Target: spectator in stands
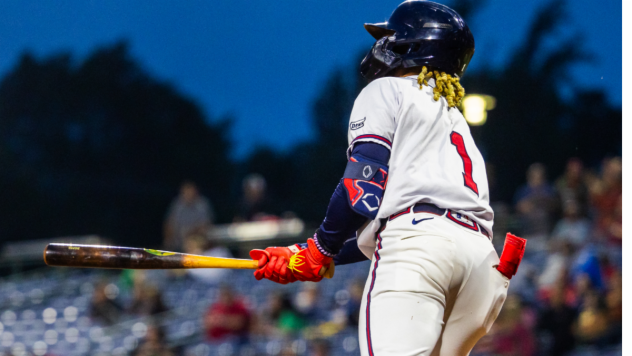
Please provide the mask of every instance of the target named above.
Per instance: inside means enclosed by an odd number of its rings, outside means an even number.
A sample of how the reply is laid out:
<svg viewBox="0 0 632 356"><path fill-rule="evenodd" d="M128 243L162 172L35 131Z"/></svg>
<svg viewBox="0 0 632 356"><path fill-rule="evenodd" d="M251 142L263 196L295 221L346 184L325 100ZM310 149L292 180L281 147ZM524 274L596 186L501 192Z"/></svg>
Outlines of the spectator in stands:
<svg viewBox="0 0 632 356"><path fill-rule="evenodd" d="M576 335L580 343L591 345L602 345L604 337L606 337L609 328L608 319L608 315L606 305L602 297L595 290L591 290L587 294L581 307L576 329L577 330Z"/></svg>
<svg viewBox="0 0 632 356"><path fill-rule="evenodd" d="M520 296L521 300L532 304L537 298L539 283L539 275L538 273L544 263L541 261L533 262L529 258L525 258L521 263L519 268L515 276L511 280L512 291Z"/></svg>
<svg viewBox="0 0 632 356"><path fill-rule="evenodd" d="M547 298L554 289L561 284L564 285L568 271L573 261L573 254L574 250L573 245L567 242L561 242L553 246L558 247L547 255L543 271L539 276L537 281L539 289L538 292L541 298Z"/></svg>
<svg viewBox="0 0 632 356"><path fill-rule="evenodd" d="M297 311L301 314L303 318L308 324L312 324L316 322L318 318L319 307L318 303L320 299L319 294L318 283L306 282L301 285L302 289L298 294L297 292L294 302Z"/></svg>
<svg viewBox="0 0 632 356"><path fill-rule="evenodd" d="M297 354L298 354L292 346L292 345L288 343L282 349L279 354L279 356L297 356Z"/></svg>
<svg viewBox="0 0 632 356"><path fill-rule="evenodd" d="M605 236L611 239L621 239L621 233L620 225L621 217L622 193L622 163L619 157L604 159L602 166L602 173L600 178L594 179L590 187L590 192L591 202L594 209L595 221L596 225Z"/></svg>
<svg viewBox="0 0 632 356"><path fill-rule="evenodd" d="M166 342L165 333L163 329L157 326L151 325L147 328L147 333L143 341L136 349L132 354L132 356L174 356L177 354L171 350L168 346Z"/></svg>
<svg viewBox="0 0 632 356"><path fill-rule="evenodd" d="M322 340L318 339L313 341L312 341L308 352L308 356L329 356L330 354L330 345L326 340Z"/></svg>
<svg viewBox="0 0 632 356"><path fill-rule="evenodd" d="M563 218L557 222L551 235L554 242L567 242L572 244L574 248L581 248L589 241L592 227L590 221L586 218L581 216L579 204L574 200L568 200L563 203Z"/></svg>
<svg viewBox="0 0 632 356"><path fill-rule="evenodd" d="M316 325L309 326L303 330L303 336L312 339L330 337L342 331L346 328L351 327L357 328L359 321L359 316L363 290L363 283L358 280L354 281L350 281L349 286L347 291L344 290L336 293L336 303L337 307L327 314L329 314L327 320ZM330 309L328 308L321 308L321 314L323 309ZM311 325L315 319L312 319ZM344 293L339 295L340 292Z"/></svg>
<svg viewBox="0 0 632 356"><path fill-rule="evenodd" d="M602 166L602 173L600 178L593 180L590 186L591 203L597 211L597 215L607 214L615 209L617 197L621 194L622 186L622 163L619 157L604 159Z"/></svg>
<svg viewBox="0 0 632 356"><path fill-rule="evenodd" d="M610 287L612 286L612 279L617 277L617 274L621 274L619 268L612 263L610 256L605 253L601 253L599 257L599 263L602 274L602 278L604 281L604 283Z"/></svg>
<svg viewBox="0 0 632 356"><path fill-rule="evenodd" d="M360 310L364 287L364 282L357 280L350 285L349 289L350 297L349 301L346 306L348 325L351 326L357 327L359 322Z"/></svg>
<svg viewBox="0 0 632 356"><path fill-rule="evenodd" d="M557 205L556 195L553 188L546 180L546 174L545 167L540 163L534 163L528 168L527 175L527 184L518 189L514 198L516 210L521 221L523 237L527 238L532 250L541 250L545 248L545 243L547 236L551 229L553 220Z"/></svg>
<svg viewBox="0 0 632 356"><path fill-rule="evenodd" d="M602 221L603 230L606 231L606 235L608 239L608 242L619 247L622 246L622 193L617 198L616 204L609 218Z"/></svg>
<svg viewBox="0 0 632 356"><path fill-rule="evenodd" d="M243 179L243 197L240 203L238 213L233 220L236 222L252 221L265 220L270 216L264 212L267 206L266 191L266 183L265 179L262 175L254 173L255 174L250 174Z"/></svg>
<svg viewBox="0 0 632 356"><path fill-rule="evenodd" d="M149 284L137 281L135 281L133 293L133 298L130 306L128 310L128 313L138 316L149 316L165 312L167 309L163 302L162 295L160 291L155 287Z"/></svg>
<svg viewBox="0 0 632 356"><path fill-rule="evenodd" d="M210 342L234 341L245 344L248 340L248 333L251 322L251 317L250 313L242 301L229 286L224 285L220 287L218 299L215 303L210 306L204 320L204 326L207 337Z"/></svg>
<svg viewBox="0 0 632 356"><path fill-rule="evenodd" d="M604 290L604 285L600 261L596 250L594 246L588 246L578 253L571 270L573 279L578 283L584 284L584 281L587 277L589 286L600 291ZM582 290L586 288L581 285Z"/></svg>
<svg viewBox="0 0 632 356"><path fill-rule="evenodd" d="M573 332L573 328L578 315L577 310L566 303L565 296L565 289L564 284L559 284L553 288L550 298L541 312L538 322L538 329L547 333L553 341L545 354L553 356L562 356L573 350L575 346L575 338Z"/></svg>
<svg viewBox="0 0 632 356"><path fill-rule="evenodd" d="M584 303L586 296L594 290L590 277L584 273L580 273L575 276L572 290L573 294L572 299L572 305L578 308Z"/></svg>
<svg viewBox="0 0 632 356"><path fill-rule="evenodd" d="M509 295L506 300L502 309L489 334L479 342L472 353L475 355L487 354L491 354L499 356L532 356L536 354L536 340L533 329L533 326L526 322L524 317L520 299L517 295Z"/></svg>
<svg viewBox="0 0 632 356"><path fill-rule="evenodd" d="M307 323L304 317L295 307L292 303L288 294L282 294L280 298L280 303L275 302L273 311L271 314L272 319L275 323L277 328L282 335L294 335L296 334L306 327Z"/></svg>
<svg viewBox="0 0 632 356"><path fill-rule="evenodd" d="M189 235L185 240L184 247L184 252L187 253L208 256L226 258L231 258L233 257L231 253L226 247L216 244L214 240L198 234ZM190 276L199 281L211 284L217 284L228 278L231 273L231 269L211 268L206 269L187 269L186 273Z"/></svg>
<svg viewBox="0 0 632 356"><path fill-rule="evenodd" d="M122 307L108 297L105 290L108 284L105 282L99 282L96 286L94 290L90 307L90 317L96 322L105 326L109 326L119 322L123 309Z"/></svg>
<svg viewBox="0 0 632 356"><path fill-rule="evenodd" d="M555 181L555 187L562 202L573 201L577 204L578 214L581 216L586 216L587 212L588 198L588 190L584 173L583 164L578 158L570 158L567 163L565 173Z"/></svg>
<svg viewBox="0 0 632 356"><path fill-rule="evenodd" d="M597 220L598 235L608 246L621 249L622 243L622 196L620 193L616 199L616 203L613 209L605 213L601 214Z"/></svg>
<svg viewBox="0 0 632 356"><path fill-rule="evenodd" d="M605 301L607 309L609 325L609 329L607 343L612 344L620 343L622 338L622 275L620 271L616 271L609 280L609 286Z"/></svg>
<svg viewBox="0 0 632 356"><path fill-rule="evenodd" d="M184 240L188 235L196 233L204 235L213 222L214 216L212 207L208 199L200 195L197 186L192 181L186 181L181 185L179 197L175 198L170 207L164 225L164 240L163 244L166 250L182 251Z"/></svg>
<svg viewBox="0 0 632 356"><path fill-rule="evenodd" d="M307 325L303 317L296 309L292 303L289 295L284 293L274 293L269 296L266 307L261 312L259 318L258 333L270 336L280 336L296 334Z"/></svg>

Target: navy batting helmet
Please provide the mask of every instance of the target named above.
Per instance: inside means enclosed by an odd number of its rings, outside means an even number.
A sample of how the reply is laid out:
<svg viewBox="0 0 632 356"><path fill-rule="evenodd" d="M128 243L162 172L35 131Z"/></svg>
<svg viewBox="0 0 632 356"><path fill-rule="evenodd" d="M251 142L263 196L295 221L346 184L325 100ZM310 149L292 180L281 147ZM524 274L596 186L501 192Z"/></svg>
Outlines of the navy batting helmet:
<svg viewBox="0 0 632 356"><path fill-rule="evenodd" d="M447 6L429 1L409 0L399 5L386 23L364 24L365 28L377 41L361 63L360 73L366 78L371 80L386 76L394 69L402 66L406 68L421 66L428 66L447 73L462 76L474 53L474 38L467 25L458 13Z"/></svg>

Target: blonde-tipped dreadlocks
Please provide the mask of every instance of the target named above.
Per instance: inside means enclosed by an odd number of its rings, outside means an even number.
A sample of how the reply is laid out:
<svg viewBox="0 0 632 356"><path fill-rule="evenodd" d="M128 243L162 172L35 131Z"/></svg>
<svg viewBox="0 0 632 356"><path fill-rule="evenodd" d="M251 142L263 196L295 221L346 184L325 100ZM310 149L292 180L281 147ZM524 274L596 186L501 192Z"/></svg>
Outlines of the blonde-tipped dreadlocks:
<svg viewBox="0 0 632 356"><path fill-rule="evenodd" d="M428 86L427 80L431 78L434 74L436 87L433 90L435 102L439 100L440 96L444 96L446 98L449 107L455 107L460 104L465 94L465 90L460 84L458 75L454 77L444 72L430 71L424 66L418 77L418 81L421 90L423 84L424 85Z"/></svg>

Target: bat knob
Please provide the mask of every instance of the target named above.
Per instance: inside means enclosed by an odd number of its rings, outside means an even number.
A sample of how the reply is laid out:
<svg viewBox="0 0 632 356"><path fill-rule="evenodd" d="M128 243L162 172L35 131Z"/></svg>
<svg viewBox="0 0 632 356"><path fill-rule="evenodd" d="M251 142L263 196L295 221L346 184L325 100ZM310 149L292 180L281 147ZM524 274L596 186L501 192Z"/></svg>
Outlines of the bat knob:
<svg viewBox="0 0 632 356"><path fill-rule="evenodd" d="M334 275L335 269L335 265L333 261L331 261L329 267L322 267L320 271L319 270L319 275L325 278L331 279Z"/></svg>

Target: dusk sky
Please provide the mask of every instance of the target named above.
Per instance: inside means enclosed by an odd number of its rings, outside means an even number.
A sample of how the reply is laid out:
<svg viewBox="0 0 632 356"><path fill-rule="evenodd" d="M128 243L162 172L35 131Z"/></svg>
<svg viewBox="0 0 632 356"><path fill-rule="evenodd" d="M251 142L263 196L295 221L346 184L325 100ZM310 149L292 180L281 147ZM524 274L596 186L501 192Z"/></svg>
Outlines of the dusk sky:
<svg viewBox="0 0 632 356"><path fill-rule="evenodd" d="M361 25L366 22L380 22L387 19L400 0L371 1L349 0L246 1L242 0L220 1L85 1L40 1L10 0L0 2L0 76L14 66L21 53L28 50L40 57L70 50L78 61L97 46L110 44L121 39L128 39L133 54L151 74L173 84L200 104L210 118L230 113L237 117L232 133L235 157L242 157L257 145L265 144L282 150L311 136L311 103L331 71L338 67L349 68L360 51L367 51L374 42ZM606 88L611 103L620 106L622 101L622 62L621 55L622 33L622 3L618 1L568 0L569 17L563 30L549 42L554 47L558 39L578 31L583 35L586 49L594 55L594 61L573 68L573 78L580 86ZM465 18L475 35L476 51L469 70L474 71L483 65L500 66L523 37L535 11L550 0L515 1L488 0L473 18Z"/></svg>

